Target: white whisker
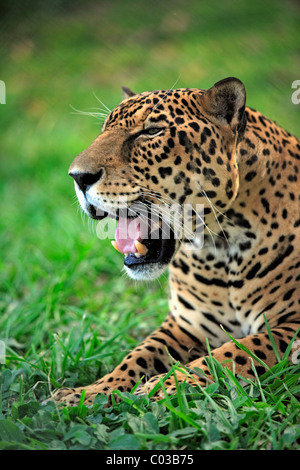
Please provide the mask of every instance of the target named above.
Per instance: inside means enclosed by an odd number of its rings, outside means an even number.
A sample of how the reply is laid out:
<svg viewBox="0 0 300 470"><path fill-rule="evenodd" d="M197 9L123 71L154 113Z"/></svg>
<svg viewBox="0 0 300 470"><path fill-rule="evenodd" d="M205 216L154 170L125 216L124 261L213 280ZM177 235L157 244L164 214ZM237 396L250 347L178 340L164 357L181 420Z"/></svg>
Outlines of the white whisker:
<svg viewBox="0 0 300 470"><path fill-rule="evenodd" d="M205 191L201 189L202 195L203 193L209 203L214 214L216 220L222 232L224 237L227 242L228 246L229 244L229 242L225 233L216 214L216 212L212 204Z"/></svg>
<svg viewBox="0 0 300 470"><path fill-rule="evenodd" d="M170 204L168 204L163 201L162 200L162 205L151 204L151 212L158 215L164 222L168 228L169 227L172 231L172 227L170 221L167 222L170 216ZM172 212L173 217L174 227L176 226L177 230L179 230L184 227L184 232L186 237L190 237L193 238L195 237L195 233L186 226L188 225L183 225L181 216L177 217L176 216L176 212ZM164 235L170 235L168 234L164 233L166 234ZM163 217L166 216L166 218Z"/></svg>
<svg viewBox="0 0 300 470"><path fill-rule="evenodd" d="M161 201L161 202L169 207L173 204L174 204L174 201L170 198L168 196L164 196L145 188L141 185L142 193L143 194L147 196L151 196L156 198L156 199ZM202 223L210 236L216 252L216 243L215 245L214 235L217 237L221 238L219 234L218 234L208 227L204 220L197 211L193 208L194 213L195 213L198 218ZM188 232L187 227L184 228L186 236L192 238L196 237L194 232L190 230ZM159 206L159 209L162 215L169 215L169 213L168 209L164 208L161 206ZM164 202L166 201L170 201L170 203ZM177 222L179 222L178 220L177 218Z"/></svg>
<svg viewBox="0 0 300 470"><path fill-rule="evenodd" d="M105 120L108 115L108 113L100 112L94 112L78 110L71 105L70 106L75 112L71 114L77 114L89 116L93 117L100 121L101 121Z"/></svg>
<svg viewBox="0 0 300 470"><path fill-rule="evenodd" d="M103 106L104 106L104 107L108 112L109 113L112 111L100 100L94 92L93 93L98 102Z"/></svg>
<svg viewBox="0 0 300 470"><path fill-rule="evenodd" d="M216 212L217 212L225 218L230 221L230 218L219 210L212 202L208 197L204 189L200 189L200 190L205 196L208 200L211 206L213 206Z"/></svg>
<svg viewBox="0 0 300 470"><path fill-rule="evenodd" d="M134 215L136 215L138 216L144 221L148 224L149 222L148 214L149 210L149 208L147 205L140 201L139 204L141 204L147 209L146 213L147 211L146 215L141 213L141 212L138 213L130 208L129 206L128 210ZM169 235L161 226L162 233L167 237ZM151 207L151 212L154 213L155 213L155 211L153 207ZM157 211L158 216L160 216L159 212Z"/></svg>

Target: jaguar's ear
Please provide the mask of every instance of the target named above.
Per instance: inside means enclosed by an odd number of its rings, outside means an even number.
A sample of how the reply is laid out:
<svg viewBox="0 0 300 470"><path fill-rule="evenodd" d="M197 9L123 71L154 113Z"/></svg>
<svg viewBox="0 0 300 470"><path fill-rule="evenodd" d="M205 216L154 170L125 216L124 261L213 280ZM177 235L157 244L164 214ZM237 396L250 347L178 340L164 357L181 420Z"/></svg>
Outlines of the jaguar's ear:
<svg viewBox="0 0 300 470"><path fill-rule="evenodd" d="M199 98L203 111L213 122L222 127L226 127L239 132L244 130L246 123L245 110L246 94L244 85L239 79L230 77L218 82L208 90L203 93Z"/></svg>
<svg viewBox="0 0 300 470"><path fill-rule="evenodd" d="M129 98L135 95L137 93L135 93L128 88L129 87L123 86L122 87L122 100L128 99Z"/></svg>

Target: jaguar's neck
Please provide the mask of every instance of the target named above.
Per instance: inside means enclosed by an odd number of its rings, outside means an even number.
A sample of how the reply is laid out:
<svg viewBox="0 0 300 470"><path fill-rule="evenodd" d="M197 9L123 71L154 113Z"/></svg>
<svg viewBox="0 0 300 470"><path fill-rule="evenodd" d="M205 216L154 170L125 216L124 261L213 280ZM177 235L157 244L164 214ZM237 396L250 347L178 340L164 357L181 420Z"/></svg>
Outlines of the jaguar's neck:
<svg viewBox="0 0 300 470"><path fill-rule="evenodd" d="M239 210L252 219L261 214L259 221L262 226L266 226L266 219L274 218L278 215L278 211L282 209L284 224L292 222L292 217L285 216L288 205L293 212L300 207L294 203L297 192L296 188L298 167L300 157L294 154L296 146L299 145L299 140L257 111L247 109L247 125L243 140L239 143L237 158L239 170L239 189L236 199L228 213Z"/></svg>
<svg viewBox="0 0 300 470"><path fill-rule="evenodd" d="M203 321L203 315L211 319L212 315L221 323L226 318L236 335L244 333L243 328L249 326L239 324L240 315L253 311L254 317L263 307L263 298L254 306L246 300L255 292L260 290L263 281L272 287L275 278L282 275L281 271L288 268L289 257L291 253L299 258L300 234L297 242L295 238L295 224L300 223L300 211L297 180L300 176L299 168L300 152L294 149L300 148L298 140L259 113L250 111L244 136L238 147L239 190L233 203L223 216L219 214L210 226L210 232L205 235L203 246L197 250L188 250L183 244L176 255L170 269L171 299L170 306L175 315L181 317L183 322L192 322L196 332ZM237 302L242 297L244 304Z"/></svg>

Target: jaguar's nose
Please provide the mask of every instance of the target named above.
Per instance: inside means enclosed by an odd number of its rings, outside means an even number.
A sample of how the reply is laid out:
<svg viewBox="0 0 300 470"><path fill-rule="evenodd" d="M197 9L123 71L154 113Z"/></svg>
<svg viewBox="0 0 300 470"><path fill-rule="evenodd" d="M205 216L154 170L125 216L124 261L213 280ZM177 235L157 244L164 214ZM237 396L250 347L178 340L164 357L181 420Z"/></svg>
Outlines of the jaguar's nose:
<svg viewBox="0 0 300 470"><path fill-rule="evenodd" d="M85 193L88 187L92 185L102 179L104 175L104 170L102 167L98 172L94 174L92 173L87 173L89 172L84 173L76 171L75 170L69 173L69 175L73 177L75 181L83 193Z"/></svg>

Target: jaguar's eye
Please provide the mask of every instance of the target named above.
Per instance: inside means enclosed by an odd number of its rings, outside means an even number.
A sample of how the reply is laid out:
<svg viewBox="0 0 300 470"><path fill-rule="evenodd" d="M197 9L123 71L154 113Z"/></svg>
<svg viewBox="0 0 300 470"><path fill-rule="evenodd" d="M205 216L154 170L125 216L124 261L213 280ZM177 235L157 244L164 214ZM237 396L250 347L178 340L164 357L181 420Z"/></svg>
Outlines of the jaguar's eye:
<svg viewBox="0 0 300 470"><path fill-rule="evenodd" d="M159 127L150 127L148 128L143 130L142 133L144 135L154 136L155 135L162 131L163 129Z"/></svg>
<svg viewBox="0 0 300 470"><path fill-rule="evenodd" d="M153 137L162 133L164 129L163 127L148 127L150 128L146 128L140 131L134 136L135 138L144 137Z"/></svg>

